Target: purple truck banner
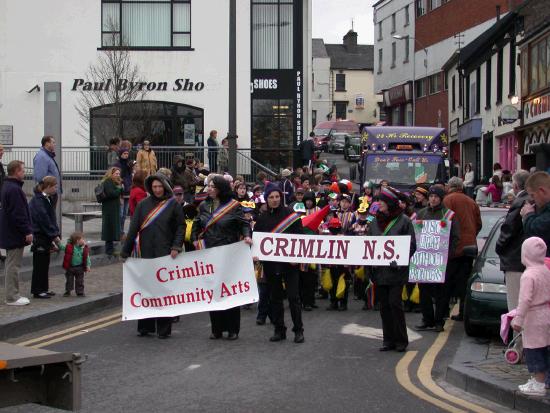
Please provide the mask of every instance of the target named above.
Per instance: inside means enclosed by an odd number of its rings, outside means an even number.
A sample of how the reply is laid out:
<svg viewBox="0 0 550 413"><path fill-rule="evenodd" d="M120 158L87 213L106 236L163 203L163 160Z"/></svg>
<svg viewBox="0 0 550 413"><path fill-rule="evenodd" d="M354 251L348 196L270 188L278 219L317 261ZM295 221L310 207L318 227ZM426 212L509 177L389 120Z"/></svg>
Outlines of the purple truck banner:
<svg viewBox="0 0 550 413"><path fill-rule="evenodd" d="M448 259L450 233L452 221L442 220L414 220L413 225L415 230L416 242L416 252L411 259L409 273L409 282L414 283L444 283L447 263Z"/></svg>

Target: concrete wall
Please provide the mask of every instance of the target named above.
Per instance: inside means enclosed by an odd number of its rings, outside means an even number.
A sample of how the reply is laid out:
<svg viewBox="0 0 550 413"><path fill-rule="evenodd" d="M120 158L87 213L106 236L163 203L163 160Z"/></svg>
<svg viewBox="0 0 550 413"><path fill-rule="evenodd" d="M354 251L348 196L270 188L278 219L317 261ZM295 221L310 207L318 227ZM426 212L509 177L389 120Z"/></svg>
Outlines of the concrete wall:
<svg viewBox="0 0 550 413"><path fill-rule="evenodd" d="M313 70L313 77L311 97L311 110L317 112L317 123L327 120L327 116L332 112L332 105L330 97L330 78L331 74L330 67L330 58L326 57L327 58L313 58L313 62L312 66Z"/></svg>

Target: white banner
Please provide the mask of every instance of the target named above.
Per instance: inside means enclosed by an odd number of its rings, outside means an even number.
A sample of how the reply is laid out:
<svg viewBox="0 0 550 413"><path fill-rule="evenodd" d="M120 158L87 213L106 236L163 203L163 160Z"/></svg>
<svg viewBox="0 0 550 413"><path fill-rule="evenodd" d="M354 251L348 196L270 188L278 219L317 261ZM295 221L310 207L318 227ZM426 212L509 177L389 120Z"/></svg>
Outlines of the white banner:
<svg viewBox="0 0 550 413"><path fill-rule="evenodd" d="M253 238L252 255L262 261L268 261L346 265L358 265L389 266L392 261L396 261L401 266L409 265L410 236L340 236L318 235L302 235L278 233L271 233L253 232Z"/></svg>
<svg viewBox="0 0 550 413"><path fill-rule="evenodd" d="M123 267L123 320L131 320L155 317L170 317L192 313L217 310L223 310L255 302L259 300L250 247L243 242L239 242L229 245L180 254L175 260L169 256L153 259L144 259L128 258Z"/></svg>

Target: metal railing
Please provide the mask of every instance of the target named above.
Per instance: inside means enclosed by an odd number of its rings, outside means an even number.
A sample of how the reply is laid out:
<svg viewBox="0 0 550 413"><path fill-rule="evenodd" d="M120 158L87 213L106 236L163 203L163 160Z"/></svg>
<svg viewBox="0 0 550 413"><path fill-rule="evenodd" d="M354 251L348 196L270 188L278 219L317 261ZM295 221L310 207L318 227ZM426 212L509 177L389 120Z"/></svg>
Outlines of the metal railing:
<svg viewBox="0 0 550 413"><path fill-rule="evenodd" d="M95 202L94 190L103 176L108 166L106 147L63 147L61 151L61 163L56 159L60 164L62 173L63 200L71 202ZM236 156L237 174L243 176L248 183L256 182L258 173L263 171L267 176L268 180L275 180L281 169L290 166L286 160L293 160L293 150L238 148ZM209 164L209 160L214 160L208 156L208 147L152 147L156 155L158 168L171 168L174 164L174 160L177 154L185 159L196 159L205 164ZM33 176L33 160L40 147L11 147L5 146L2 162L5 166L12 160L20 160L25 163L26 177L23 189L31 196L34 185ZM213 172L223 172L224 166L219 164L221 147L217 151L217 165ZM137 150L133 148L130 153L130 159L136 160ZM269 160L264 163L254 159L252 155ZM275 166L273 160L280 161ZM212 166L208 165L212 171Z"/></svg>

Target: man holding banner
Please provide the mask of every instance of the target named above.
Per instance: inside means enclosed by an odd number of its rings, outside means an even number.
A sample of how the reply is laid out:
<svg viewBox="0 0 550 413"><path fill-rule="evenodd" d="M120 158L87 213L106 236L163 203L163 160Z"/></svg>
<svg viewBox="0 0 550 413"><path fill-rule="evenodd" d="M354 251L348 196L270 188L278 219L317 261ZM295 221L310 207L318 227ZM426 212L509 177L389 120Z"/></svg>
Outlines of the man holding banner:
<svg viewBox="0 0 550 413"><path fill-rule="evenodd" d="M459 226L454 212L446 208L443 204L445 193L444 189L438 186L433 186L429 188L428 201L428 206L420 210L417 215L412 217L417 235L417 251L411 262L410 282L419 282L420 296L420 304L423 316L422 323L414 328L420 331L435 328L436 333L443 331L444 319L448 310L448 303L446 299L445 272L448 257L453 257L459 240Z"/></svg>
<svg viewBox="0 0 550 413"><path fill-rule="evenodd" d="M138 203L133 215L127 237L121 253L122 258L126 258L131 255L136 258L157 258L170 255L174 260L182 250L185 230L185 220L182 208L175 200L170 185L162 175L150 175L145 181L145 187L150 196ZM141 337L156 332L159 338L168 338L171 334L172 317L138 319L138 332Z"/></svg>

